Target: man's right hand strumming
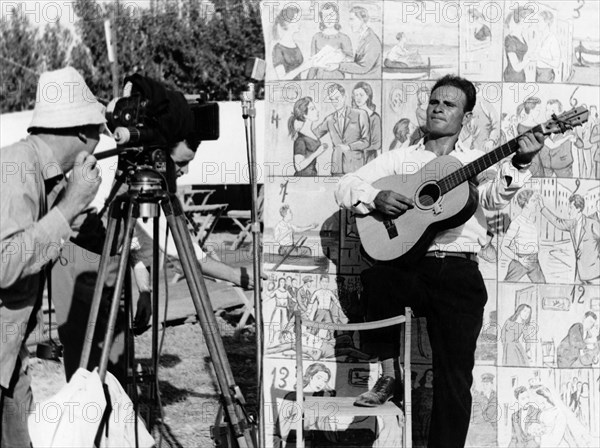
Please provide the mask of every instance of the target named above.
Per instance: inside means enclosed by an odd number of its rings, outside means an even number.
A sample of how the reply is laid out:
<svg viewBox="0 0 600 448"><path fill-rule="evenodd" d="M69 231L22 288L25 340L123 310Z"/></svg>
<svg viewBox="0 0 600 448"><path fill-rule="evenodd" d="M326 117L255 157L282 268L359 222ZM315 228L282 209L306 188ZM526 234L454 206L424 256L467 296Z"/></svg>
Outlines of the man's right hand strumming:
<svg viewBox="0 0 600 448"><path fill-rule="evenodd" d="M408 210L414 208L414 204L413 200L391 190L381 190L374 199L375 208L380 212L393 218L396 218L404 213Z"/></svg>

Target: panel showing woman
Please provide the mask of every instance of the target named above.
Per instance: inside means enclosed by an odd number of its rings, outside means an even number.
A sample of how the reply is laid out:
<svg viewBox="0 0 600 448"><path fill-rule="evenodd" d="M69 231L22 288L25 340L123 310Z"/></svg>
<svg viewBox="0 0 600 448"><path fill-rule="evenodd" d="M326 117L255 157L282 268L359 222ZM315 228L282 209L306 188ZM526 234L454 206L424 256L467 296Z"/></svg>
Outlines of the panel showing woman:
<svg viewBox="0 0 600 448"><path fill-rule="evenodd" d="M512 316L508 319L502 329L501 338L503 345L503 354L502 365L507 366L528 367L531 363L525 346L530 344L526 339L525 333L529 328L532 312L531 306L524 304L520 304L516 309Z"/></svg>
<svg viewBox="0 0 600 448"><path fill-rule="evenodd" d="M340 18L338 5L329 1L323 5L319 13L319 17L320 21L319 25L320 31L313 36L311 47L311 55L319 60L322 59L327 62L341 62L345 60L352 60L353 56L352 44L349 36L341 32ZM308 73L308 79L343 79L344 75L340 70L328 71L319 67L312 67Z"/></svg>
<svg viewBox="0 0 600 448"><path fill-rule="evenodd" d="M352 94L352 107L364 110L367 114L369 118L369 126L370 144L364 151L364 164L366 164L381 154L382 144L382 122L381 117L376 111L376 106L373 102L373 90L370 84L361 81L354 86Z"/></svg>
<svg viewBox="0 0 600 448"><path fill-rule="evenodd" d="M328 144L321 144L320 140L314 133L312 129L313 125L319 118L319 112L311 97L303 97L295 102L292 113L288 121L288 128L289 134L294 142L294 158L295 176L317 176L318 172L317 167L317 158L327 150Z"/></svg>
<svg viewBox="0 0 600 448"><path fill-rule="evenodd" d="M272 50L272 61L274 69L278 79L283 80L300 80L304 72L311 68L311 60L305 62L302 52L296 42L295 36L300 30L300 26L301 10L296 6L292 4L282 9L275 19L273 26L273 35L276 42Z"/></svg>
<svg viewBox="0 0 600 448"><path fill-rule="evenodd" d="M508 32L505 38L505 52L507 60L504 72L504 82L526 82L525 68L529 62L528 53L529 48L525 37L526 31L525 19L534 12L525 8L519 8L507 15L506 22Z"/></svg>

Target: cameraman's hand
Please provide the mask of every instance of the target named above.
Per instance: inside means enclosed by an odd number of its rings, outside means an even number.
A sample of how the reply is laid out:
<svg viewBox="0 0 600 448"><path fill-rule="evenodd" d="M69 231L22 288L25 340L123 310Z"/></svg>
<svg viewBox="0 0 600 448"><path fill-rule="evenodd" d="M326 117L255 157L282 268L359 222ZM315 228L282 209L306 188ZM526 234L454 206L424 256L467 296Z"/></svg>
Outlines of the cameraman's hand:
<svg viewBox="0 0 600 448"><path fill-rule="evenodd" d="M146 331L150 326L149 324L152 314L151 293L148 291L141 291L137 303L136 311L132 330L135 335L140 335Z"/></svg>
<svg viewBox="0 0 600 448"><path fill-rule="evenodd" d="M96 195L102 180L96 162L96 157L83 151L77 155L72 172L68 179L68 183L63 197L57 206L69 223L72 223L76 216L80 214L90 203Z"/></svg>

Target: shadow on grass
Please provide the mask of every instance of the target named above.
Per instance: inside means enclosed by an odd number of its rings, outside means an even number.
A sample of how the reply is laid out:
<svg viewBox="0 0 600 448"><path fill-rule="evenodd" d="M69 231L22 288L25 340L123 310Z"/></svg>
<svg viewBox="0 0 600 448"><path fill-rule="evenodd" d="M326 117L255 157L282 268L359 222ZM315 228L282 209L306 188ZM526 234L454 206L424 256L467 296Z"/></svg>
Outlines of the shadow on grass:
<svg viewBox="0 0 600 448"><path fill-rule="evenodd" d="M159 367L166 368L170 368L174 367L182 362L181 358L177 355L169 354L161 354L159 361ZM145 367L152 367L152 358L139 358L141 359L136 359L136 363L138 363Z"/></svg>
<svg viewBox="0 0 600 448"><path fill-rule="evenodd" d="M173 433L169 425L165 423L159 424L157 426L157 434L155 438L158 444L158 440L162 435L162 440L161 447L178 448L184 448L183 446L177 439Z"/></svg>

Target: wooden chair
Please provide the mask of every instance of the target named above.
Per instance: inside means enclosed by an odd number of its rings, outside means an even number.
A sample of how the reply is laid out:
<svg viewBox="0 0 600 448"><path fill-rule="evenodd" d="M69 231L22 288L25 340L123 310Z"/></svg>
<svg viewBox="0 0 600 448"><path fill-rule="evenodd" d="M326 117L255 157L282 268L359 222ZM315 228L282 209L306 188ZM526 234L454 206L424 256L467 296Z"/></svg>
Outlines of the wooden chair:
<svg viewBox="0 0 600 448"><path fill-rule="evenodd" d="M251 233L251 210L231 210L227 212L227 217L233 220L233 221L240 230L240 232L232 243L231 250L237 250L244 241ZM262 221L262 214L264 199L264 187L259 185L257 202L258 214L258 222Z"/></svg>
<svg viewBox="0 0 600 448"><path fill-rule="evenodd" d="M178 195L188 222L188 227L196 239L200 247L203 247L221 217L226 211L228 204L208 204L208 200L216 190L208 189L195 189L191 186L183 186L178 189Z"/></svg>
<svg viewBox="0 0 600 448"><path fill-rule="evenodd" d="M337 324L326 322L317 322L303 319L299 311L295 311L295 321L294 325L296 357L296 408L300 416L296 422L296 448L305 448L304 420L305 416L304 409L309 409L317 416L326 416L331 414L332 405L334 407L338 416L395 416L401 420L403 428L403 448L412 448L412 433L411 358L411 321L412 313L411 308L405 307L405 314L387 319L373 322L350 324ZM322 397L304 396L303 385L304 370L303 365L303 352L302 341L303 327L332 330L350 331L369 330L391 326L401 324L404 328L401 347L403 361L401 366L404 389L403 410L395 402L389 401L383 405L375 408L359 407L352 405L356 397Z"/></svg>

